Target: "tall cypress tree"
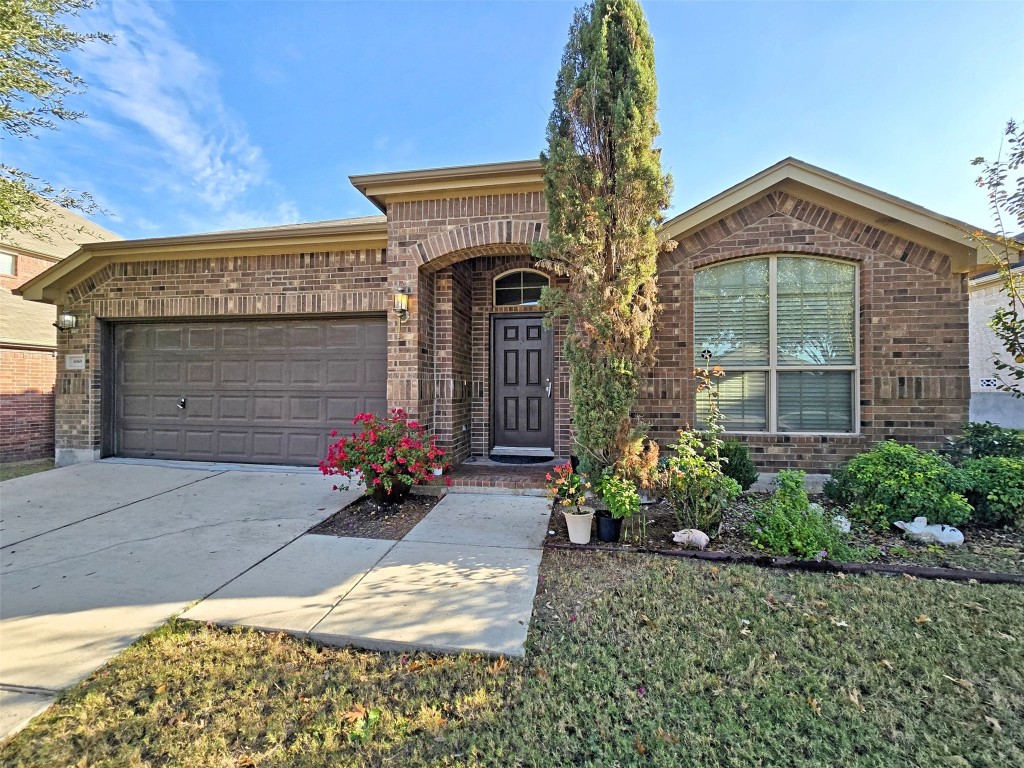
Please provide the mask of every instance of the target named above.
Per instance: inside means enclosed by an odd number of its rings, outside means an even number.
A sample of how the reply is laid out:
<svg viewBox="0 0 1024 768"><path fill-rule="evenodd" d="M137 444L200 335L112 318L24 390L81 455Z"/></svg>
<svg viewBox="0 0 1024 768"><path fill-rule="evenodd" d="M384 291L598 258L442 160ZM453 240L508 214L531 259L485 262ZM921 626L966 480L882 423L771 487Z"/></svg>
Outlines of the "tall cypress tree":
<svg viewBox="0 0 1024 768"><path fill-rule="evenodd" d="M657 309L656 263L659 246L655 230L668 203L671 181L661 170L660 151L653 145L659 133L653 43L643 11L635 0L595 0L575 13L556 82L554 104L547 128L547 151L541 155L549 217L549 240L536 245L534 253L547 267L569 278L566 288L546 291L543 304L552 316L567 319L565 351L570 368L573 419L578 452L591 470L613 465L635 451L644 433L632 415L639 391L639 377L654 361L652 329Z"/></svg>

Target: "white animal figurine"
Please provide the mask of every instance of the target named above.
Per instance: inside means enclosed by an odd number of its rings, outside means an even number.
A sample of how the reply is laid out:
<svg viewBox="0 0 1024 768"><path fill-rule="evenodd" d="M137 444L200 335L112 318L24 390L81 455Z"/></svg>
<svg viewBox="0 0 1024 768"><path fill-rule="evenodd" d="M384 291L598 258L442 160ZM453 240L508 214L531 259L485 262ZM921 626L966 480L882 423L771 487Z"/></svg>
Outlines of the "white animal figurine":
<svg viewBox="0 0 1024 768"><path fill-rule="evenodd" d="M851 529L851 521L845 516L840 514L834 515L833 522L834 526L843 533L850 533Z"/></svg>
<svg viewBox="0 0 1024 768"><path fill-rule="evenodd" d="M710 540L708 535L701 531L696 529L684 529L679 531L673 532L673 542L682 544L688 548L695 548L703 551L708 545Z"/></svg>
<svg viewBox="0 0 1024 768"><path fill-rule="evenodd" d="M896 521L894 525L904 531L909 538L925 543L936 543L948 546L961 546L964 541L964 535L957 529L948 525L934 524L929 525L926 517L916 517L912 522Z"/></svg>

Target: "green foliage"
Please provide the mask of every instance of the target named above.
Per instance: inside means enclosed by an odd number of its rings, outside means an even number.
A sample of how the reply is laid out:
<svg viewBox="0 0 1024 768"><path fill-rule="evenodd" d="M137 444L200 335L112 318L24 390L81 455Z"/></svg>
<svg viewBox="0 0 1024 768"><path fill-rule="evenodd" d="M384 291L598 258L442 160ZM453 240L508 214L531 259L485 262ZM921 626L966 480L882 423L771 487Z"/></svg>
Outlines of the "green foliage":
<svg viewBox="0 0 1024 768"><path fill-rule="evenodd" d="M4 0L0 5L0 126L8 136L20 139L36 137L40 131L57 130L60 122L74 122L84 117L84 113L68 108L64 98L82 92L84 82L61 62L61 56L91 41L111 42L112 38L104 33L81 33L70 28L62 21L92 7L94 0ZM0 232L8 229L39 234L54 220L44 205L40 207L40 200L89 213L98 209L89 195L57 188L22 169L0 163Z"/></svg>
<svg viewBox="0 0 1024 768"><path fill-rule="evenodd" d="M776 488L770 497L756 512L749 531L755 546L772 554L797 557L801 559L820 559L851 560L854 552L847 542L846 537L821 510L817 505L811 505L804 485L804 471L784 470L779 473L775 481Z"/></svg>
<svg viewBox="0 0 1024 768"><path fill-rule="evenodd" d="M597 494L608 507L612 518L617 519L629 518L640 509L640 497L635 484L630 480L621 477L612 470L606 470L601 476L596 485Z"/></svg>
<svg viewBox="0 0 1024 768"><path fill-rule="evenodd" d="M1024 527L1024 458L1010 458L1002 456L988 456L964 461L961 470L966 486L966 498L975 510L971 522L987 526L1013 526Z"/></svg>
<svg viewBox="0 0 1024 768"><path fill-rule="evenodd" d="M659 151L653 145L659 133L653 43L641 6L634 0L596 0L575 13L555 85L554 104L547 128L547 150L541 156L549 218L549 240L535 245L534 254L546 267L566 277L566 287L545 290L541 303L553 317L567 318L566 352L574 395L571 405L581 458L587 458L589 470L615 465L639 429L631 415L637 396L636 376L653 362L652 328L657 308L655 272L659 246L655 230L668 203L670 180L661 171Z"/></svg>
<svg viewBox="0 0 1024 768"><path fill-rule="evenodd" d="M910 520L917 516L926 516L930 522L957 525L969 519L972 509L963 495L964 483L961 473L947 461L935 453L920 451L914 447L884 440L870 451L862 453L852 459L826 483L825 491L829 498L849 506L850 517L880 529L888 529L895 520Z"/></svg>
<svg viewBox="0 0 1024 768"><path fill-rule="evenodd" d="M757 481L759 475L758 470L751 460L748 448L744 444L734 440L722 441L719 451L723 464L722 468L725 475L735 480L744 492L748 489Z"/></svg>
<svg viewBox="0 0 1024 768"><path fill-rule="evenodd" d="M981 157L976 158L971 164L982 167L982 172L976 181L977 186L986 191L995 224L995 235L977 231L972 236L988 253L1002 280L1005 304L997 308L988 324L1001 344L1005 353L991 358L999 379L999 389L1019 398L1024 396L1024 272L1011 268L1015 260L1014 253L1021 250L1020 241L1011 236L1014 229L1024 232L1024 126L1011 119L1003 130L1007 152L1004 159L1002 146L995 160L990 162ZM1007 182L1007 176L1015 177L1015 182Z"/></svg>
<svg viewBox="0 0 1024 768"><path fill-rule="evenodd" d="M667 461L667 468L663 482L665 493L672 507L680 528L694 528L705 532L710 536L716 535L720 525L722 515L727 506L741 494L740 485L733 479L723 474L715 439L706 443L697 432L680 430L677 442L669 446L675 453Z"/></svg>
<svg viewBox="0 0 1024 768"><path fill-rule="evenodd" d="M992 422L969 422L960 436L949 442L942 452L957 464L967 458L980 458L992 456L1024 459L1024 430L1004 428Z"/></svg>

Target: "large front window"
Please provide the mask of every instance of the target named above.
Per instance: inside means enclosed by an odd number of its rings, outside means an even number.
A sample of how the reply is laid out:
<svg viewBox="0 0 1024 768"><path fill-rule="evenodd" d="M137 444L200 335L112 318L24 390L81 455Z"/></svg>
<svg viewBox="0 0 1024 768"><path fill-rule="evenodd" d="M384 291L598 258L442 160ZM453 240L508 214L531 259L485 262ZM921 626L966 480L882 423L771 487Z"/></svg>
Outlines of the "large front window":
<svg viewBox="0 0 1024 768"><path fill-rule="evenodd" d="M857 274L855 266L834 260L796 256L775 256L739 260L701 269L694 275L694 365L704 365L703 352L710 352L713 364L721 365L727 373L720 386L720 403L728 432L754 431L812 433L853 432L855 428L857 365L857 329L856 314ZM707 417L707 400L700 394L697 405L699 420Z"/></svg>

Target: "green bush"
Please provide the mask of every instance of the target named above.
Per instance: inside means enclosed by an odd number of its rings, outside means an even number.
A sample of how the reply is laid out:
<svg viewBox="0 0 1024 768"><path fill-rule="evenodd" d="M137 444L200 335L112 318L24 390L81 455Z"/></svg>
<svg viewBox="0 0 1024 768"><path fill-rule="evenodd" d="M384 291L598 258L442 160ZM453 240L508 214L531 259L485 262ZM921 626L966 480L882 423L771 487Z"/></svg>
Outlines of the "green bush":
<svg viewBox="0 0 1024 768"><path fill-rule="evenodd" d="M673 508L679 526L684 529L693 528L714 536L719 529L722 515L726 507L742 493L740 485L733 479L723 474L717 451L717 442L713 436L707 446L699 434L691 431L680 431L677 443L668 446L676 453L666 461L667 467L662 482L665 494Z"/></svg>
<svg viewBox="0 0 1024 768"><path fill-rule="evenodd" d="M969 459L963 462L961 470L966 487L965 496L974 509L972 521L982 526L1013 526L1024 527L1024 460L999 456L987 456L982 458Z"/></svg>
<svg viewBox="0 0 1024 768"><path fill-rule="evenodd" d="M748 448L744 444L734 440L722 442L719 451L720 456L723 462L722 469L723 473L737 482L743 491L747 490L757 481L759 474L757 469L751 460Z"/></svg>
<svg viewBox="0 0 1024 768"><path fill-rule="evenodd" d="M849 517L880 529L888 529L895 520L910 520L917 516L927 517L930 523L958 525L970 518L971 508L963 494L965 487L962 473L936 453L920 451L914 447L884 440L870 451L859 454L838 470L826 484L825 491L830 499L849 506Z"/></svg>
<svg viewBox="0 0 1024 768"><path fill-rule="evenodd" d="M640 497L635 483L616 474L610 468L602 474L597 483L595 489L599 497L608 507L610 515L614 519L628 518L640 510Z"/></svg>
<svg viewBox="0 0 1024 768"><path fill-rule="evenodd" d="M830 517L822 512L821 508L810 504L803 482L805 474L801 471L785 470L779 472L775 482L776 488L769 499L758 508L749 529L754 545L760 549L778 555L789 555L804 559L819 559L850 560L856 552L848 543L846 535L835 526Z"/></svg>
<svg viewBox="0 0 1024 768"><path fill-rule="evenodd" d="M992 422L969 422L962 434L950 441L943 451L954 463L959 464L967 458L1003 457L1017 459L1024 459L1024 430L1004 428Z"/></svg>

